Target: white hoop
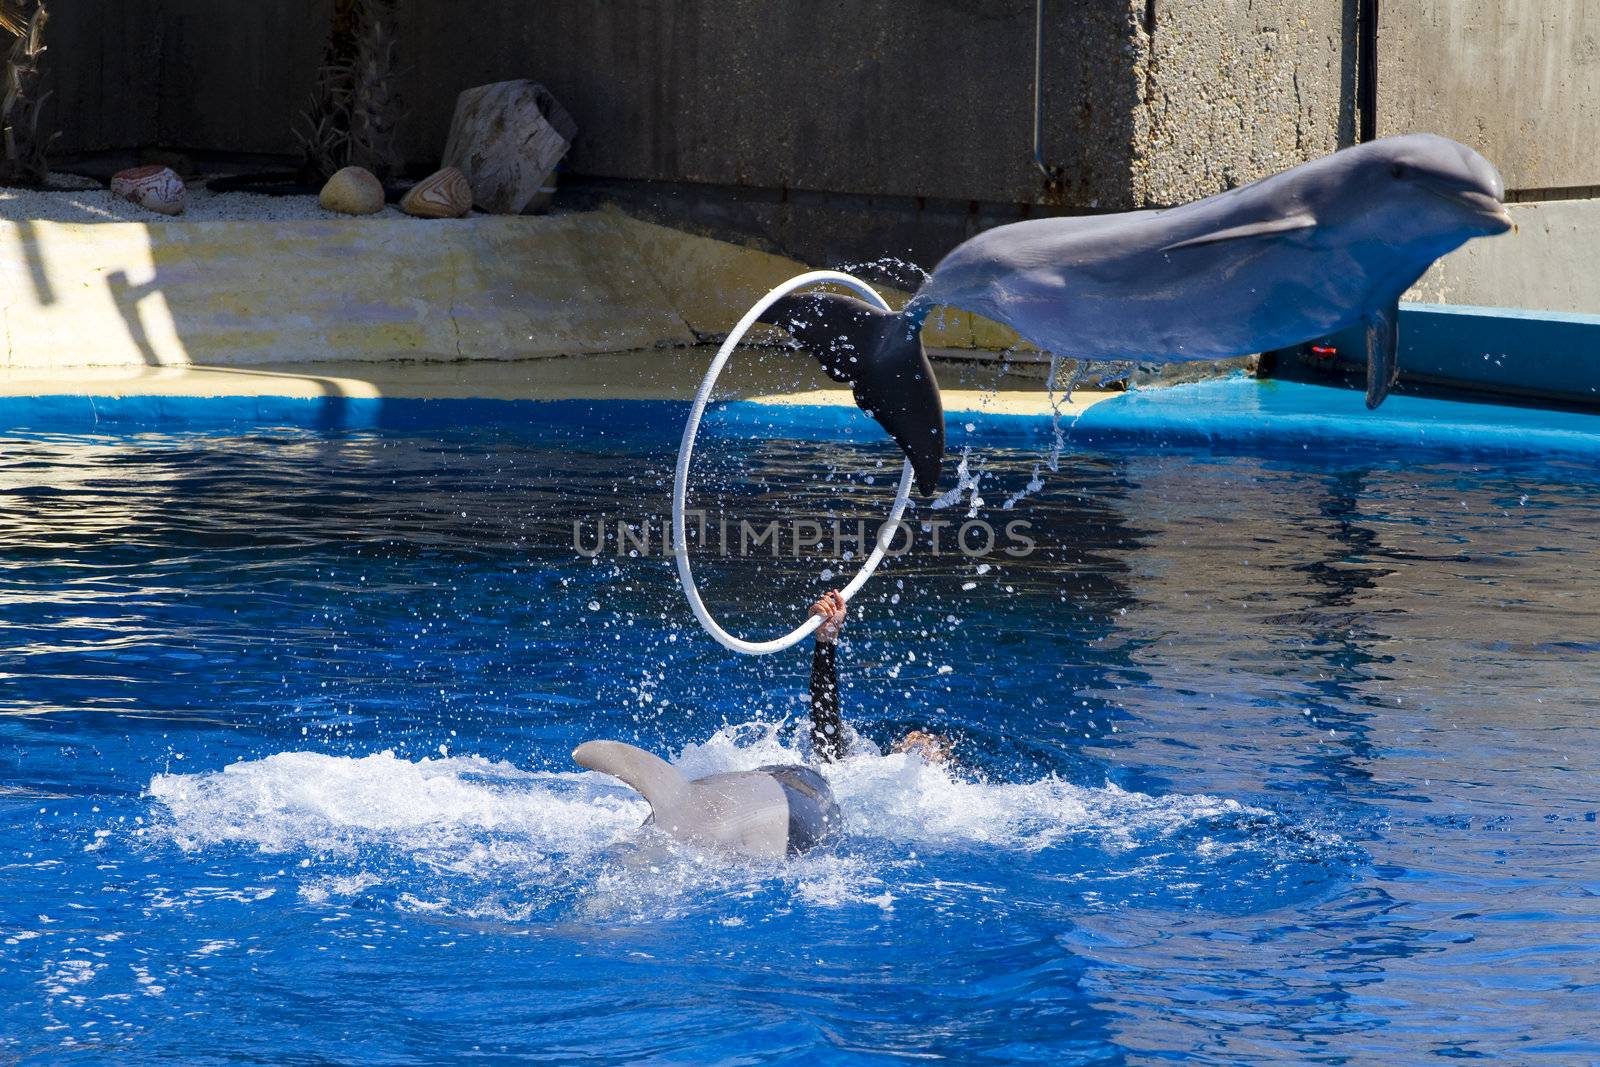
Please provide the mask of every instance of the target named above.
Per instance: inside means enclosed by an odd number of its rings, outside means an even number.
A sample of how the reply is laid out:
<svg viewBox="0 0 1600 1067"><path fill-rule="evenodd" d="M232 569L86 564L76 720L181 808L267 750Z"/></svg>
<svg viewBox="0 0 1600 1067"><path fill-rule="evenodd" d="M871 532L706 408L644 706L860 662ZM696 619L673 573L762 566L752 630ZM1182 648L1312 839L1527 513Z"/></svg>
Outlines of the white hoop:
<svg viewBox="0 0 1600 1067"><path fill-rule="evenodd" d="M698 621L715 640L731 650L749 655L770 654L792 646L813 632L822 621L814 615L782 637L766 641L745 641L729 633L716 622L702 601L692 575L685 526L685 508L689 470L695 437L712 390L730 355L761 314L782 297L802 287L826 281L849 288L885 311L892 310L872 287L848 274L834 271L813 271L795 277L771 290L745 313L734 327L712 361L696 395L684 429L677 460L672 503L673 547L681 587ZM874 548L850 583L840 593L848 602L877 568L894 536L908 502L913 480L913 468L908 458L905 463L888 521L881 527Z"/></svg>

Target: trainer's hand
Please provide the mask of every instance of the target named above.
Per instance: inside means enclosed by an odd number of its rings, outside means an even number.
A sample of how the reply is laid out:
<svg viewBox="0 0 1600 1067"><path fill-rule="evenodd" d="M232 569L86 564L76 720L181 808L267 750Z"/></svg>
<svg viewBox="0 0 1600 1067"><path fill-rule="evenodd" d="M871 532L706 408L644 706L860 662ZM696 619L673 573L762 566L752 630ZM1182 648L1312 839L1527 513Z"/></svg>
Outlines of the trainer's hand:
<svg viewBox="0 0 1600 1067"><path fill-rule="evenodd" d="M846 610L846 603L839 591L830 591L812 605L809 614L821 617L823 621L815 631L816 641L820 643L832 643L836 641L845 622Z"/></svg>

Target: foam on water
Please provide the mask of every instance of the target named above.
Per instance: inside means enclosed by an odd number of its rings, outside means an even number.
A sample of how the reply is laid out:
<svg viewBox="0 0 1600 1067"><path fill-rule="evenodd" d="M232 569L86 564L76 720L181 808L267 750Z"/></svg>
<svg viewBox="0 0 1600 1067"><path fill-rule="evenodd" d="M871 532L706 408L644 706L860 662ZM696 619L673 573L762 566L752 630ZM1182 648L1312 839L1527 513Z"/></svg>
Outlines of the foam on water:
<svg viewBox="0 0 1600 1067"><path fill-rule="evenodd" d="M1264 849L1281 826L1269 812L1206 795L1155 796L1106 786L1086 787L1050 777L1024 782L996 782L926 764L917 756L877 753L862 743L853 757L824 769L846 816L846 834L837 846L788 863L736 861L706 854L641 828L649 806L610 777L593 773L537 772L469 755L406 760L386 751L356 758L297 750L234 764L219 771L157 775L147 789L158 810L145 837L191 851L236 845L297 858L302 896L313 903L380 899L401 910L517 921L623 920L674 915L720 898L776 891L782 900L820 906L869 905L892 907L906 870L921 855L933 853L1034 853L1068 841L1111 854L1218 822L1269 827L1266 835L1231 837L1223 850ZM690 777L805 759L791 723L757 721L723 727L704 741L687 745L674 762Z"/></svg>
<svg viewBox="0 0 1600 1067"><path fill-rule="evenodd" d="M309 847L329 854L348 854L373 843L398 844L423 857L446 857L487 835L510 833L543 841L552 851L572 852L606 841L636 824L648 808L641 802L576 787L582 775L531 772L473 756L403 760L388 750L358 759L311 752L283 752L259 760L239 762L214 773L157 775L148 792L171 813L173 841L187 849L240 841L274 853Z"/></svg>
<svg viewBox="0 0 1600 1067"><path fill-rule="evenodd" d="M822 767L846 817L846 835L923 850L985 848L1035 852L1073 835L1094 835L1103 846L1123 847L1140 834L1168 832L1194 820L1229 814L1263 816L1268 813L1229 800L1200 795L1151 796L1110 786L1078 786L1053 776L1022 783L993 782L925 763L919 756L897 753L879 754L857 739L852 758ZM687 746L675 762L690 777L775 763L805 761L804 753L789 739L783 723L758 721L721 728L705 742Z"/></svg>

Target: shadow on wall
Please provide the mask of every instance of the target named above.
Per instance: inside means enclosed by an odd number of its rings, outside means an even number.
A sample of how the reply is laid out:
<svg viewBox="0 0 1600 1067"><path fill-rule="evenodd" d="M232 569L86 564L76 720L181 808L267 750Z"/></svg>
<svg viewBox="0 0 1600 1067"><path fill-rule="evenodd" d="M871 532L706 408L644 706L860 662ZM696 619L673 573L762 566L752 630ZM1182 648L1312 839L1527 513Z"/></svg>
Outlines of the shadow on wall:
<svg viewBox="0 0 1600 1067"><path fill-rule="evenodd" d="M335 286L320 285L312 272L297 273L274 261L255 279L237 269L255 265L239 248L260 247L265 228L246 224L220 224L174 223L60 223L13 220L14 238L0 247L0 276L10 292L27 294L5 311L5 370L40 391L82 392L81 380L111 381L135 394L162 396L161 381L171 382L171 394L272 398L272 404L314 404L312 425L329 428L371 424L371 400L383 396L375 381L227 365L235 362L305 361L305 331L310 329L326 343L316 355L337 351L343 332L384 328ZM426 318L431 309L413 300L410 318ZM233 259L232 270L218 270L219 257ZM73 379L69 388L52 385L56 376ZM404 315L375 316L399 324ZM351 400L367 409L358 415Z"/></svg>
<svg viewBox="0 0 1600 1067"><path fill-rule="evenodd" d="M48 306L56 303L56 297L42 253L37 240L36 228L30 220L16 223L19 232L20 246L26 261L28 275L32 285L36 303L41 306Z"/></svg>
<svg viewBox="0 0 1600 1067"><path fill-rule="evenodd" d="M125 323L130 341L136 346L146 365L158 366L163 363L151 343L141 315L140 302L159 291L155 278L140 285L132 284L126 271L118 269L106 273L106 284L112 300Z"/></svg>
<svg viewBox="0 0 1600 1067"><path fill-rule="evenodd" d="M217 394L234 395L265 395L303 399L314 404L313 427L324 430L345 428L359 423L349 410L348 401L355 398L348 382L332 377L206 364L205 371ZM159 305L165 311L171 304L163 296L159 271L143 284L134 284L126 271L118 269L107 272L105 285L126 329L129 342L137 349L144 366L154 368L191 365L190 361L164 362L151 341L142 309L145 304ZM363 380L357 393L366 399L382 397L381 391L375 383ZM171 334L181 342L181 333L174 327ZM233 376L237 384L226 385L227 376Z"/></svg>
<svg viewBox="0 0 1600 1067"><path fill-rule="evenodd" d="M684 238L608 213L543 217L477 216L462 220L310 219L276 221L10 222L9 240L0 240L0 281L15 298L6 312L3 366L14 371L71 366L240 366L311 362L507 360L695 344L699 339L678 306L682 292L666 287L668 273L707 298L721 286L742 287L740 250L722 246L688 266L681 262ZM721 272L715 280L700 281L701 267Z"/></svg>
<svg viewBox="0 0 1600 1067"><path fill-rule="evenodd" d="M192 358L184 337L187 298L179 294L194 270L178 271L161 266L146 226L135 224L66 224L26 220L10 222L14 237L0 246L0 283L16 296L3 312L6 337L4 370L40 392L82 392L80 382L54 384L69 366L71 378L111 381L145 395L161 395L150 383L169 377L177 388L181 368L208 362ZM200 386L212 395L277 396L317 403L317 422L333 428L345 424L344 401L381 396L377 384L306 373L207 365ZM191 379L181 390L191 394L198 384ZM198 309L188 308L191 319L199 321ZM105 269L108 262L130 264Z"/></svg>
<svg viewBox="0 0 1600 1067"><path fill-rule="evenodd" d="M696 346L722 338L751 302L804 266L745 248L642 223L614 211L532 218L480 216L465 220L365 220L84 222L13 221L15 241L0 240L0 282L20 296L5 312L5 365L15 380L29 372L114 368L207 367L215 389L229 373L241 379L229 395L300 394L297 388L267 390L264 373L222 369L291 365L289 378L315 384L317 395L372 399L389 386L423 389L406 395L507 398L528 393L582 399L624 393L669 400L698 381L704 362L668 383L655 380L662 370L683 368L676 360L554 361L547 372L528 369L545 356L599 355ZM1046 365L1008 330L963 312L948 311L929 321L923 337L931 350L988 361L1000 351L1014 367L1013 391L1038 392ZM795 362L787 352L775 361L739 359L728 383L749 371L755 393L793 393L797 386L757 366ZM295 373L301 364L383 362L374 372ZM511 359L524 362L518 369L488 370ZM472 373L444 369L474 363Z"/></svg>

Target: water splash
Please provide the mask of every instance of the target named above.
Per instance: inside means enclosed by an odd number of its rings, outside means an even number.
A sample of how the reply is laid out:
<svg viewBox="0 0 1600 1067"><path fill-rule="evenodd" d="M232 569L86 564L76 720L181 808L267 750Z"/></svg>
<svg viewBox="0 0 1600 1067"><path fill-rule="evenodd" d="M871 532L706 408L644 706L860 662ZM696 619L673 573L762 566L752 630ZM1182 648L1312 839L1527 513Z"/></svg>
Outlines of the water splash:
<svg viewBox="0 0 1600 1067"><path fill-rule="evenodd" d="M893 255L884 255L871 260L855 261L842 264L838 269L844 272L859 275L870 271L887 278L896 286L914 291L920 288L932 275L916 263Z"/></svg>
<svg viewBox="0 0 1600 1067"><path fill-rule="evenodd" d="M1034 463L1029 481L1020 489L1008 494L1000 506L1001 510L1013 510L1018 503L1042 491L1045 486L1040 467L1045 466L1053 473L1059 472L1061 456L1065 448L1065 433L1062 422L1062 406L1070 402L1073 392L1080 383L1083 365L1073 360L1073 371L1064 390L1058 394L1059 377L1064 358L1052 351L1046 381L1047 398L1051 412L1051 446L1043 461Z"/></svg>
<svg viewBox="0 0 1600 1067"><path fill-rule="evenodd" d="M1034 463L1030 479L1023 488L1007 496L1001 506L1001 510L1012 510L1017 503L1041 491L1045 484L1040 475L1041 463Z"/></svg>
<svg viewBox="0 0 1600 1067"><path fill-rule="evenodd" d="M1051 414L1052 446L1046 462L1052 474L1058 472L1060 457L1065 445L1065 432L1061 425L1062 405L1070 402L1072 394L1079 383L1081 365L1073 360L1073 370L1062 396L1058 399L1057 395L1060 370L1064 358L1058 353L1051 352L1046 388Z"/></svg>
<svg viewBox="0 0 1600 1067"><path fill-rule="evenodd" d="M947 509L959 503L964 493L969 494L967 518L975 518L986 502L979 494L980 484L985 472L981 464L976 470L972 469L970 446L964 446L957 467L957 484L935 499L929 506L933 510Z"/></svg>
<svg viewBox="0 0 1600 1067"><path fill-rule="evenodd" d="M838 846L789 862L738 860L703 852L641 827L649 808L632 790L601 774L532 771L471 755L406 760L387 750L356 758L293 750L207 772L157 775L147 789L154 811L143 838L188 852L240 847L276 857L299 876L301 898L314 905L360 902L411 912L452 914L497 921L636 921L678 915L722 901L775 893L775 904L889 907L910 888L907 871L926 855L980 851L1031 853L1071 843L1110 856L1193 832L1204 835L1209 854L1173 842L1155 850L1211 865L1224 852L1271 850L1282 844L1284 824L1269 813L1225 798L1202 795L1153 796L1109 786L1081 786L1053 777L999 783L858 743L851 758L823 767L846 816L846 836ZM722 727L705 740L687 745L673 762L690 777L804 760L802 732L786 720L756 720ZM1215 834L1217 825L1241 827L1242 832Z"/></svg>

